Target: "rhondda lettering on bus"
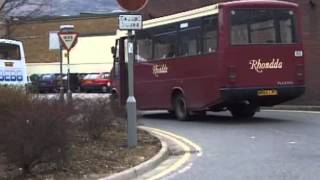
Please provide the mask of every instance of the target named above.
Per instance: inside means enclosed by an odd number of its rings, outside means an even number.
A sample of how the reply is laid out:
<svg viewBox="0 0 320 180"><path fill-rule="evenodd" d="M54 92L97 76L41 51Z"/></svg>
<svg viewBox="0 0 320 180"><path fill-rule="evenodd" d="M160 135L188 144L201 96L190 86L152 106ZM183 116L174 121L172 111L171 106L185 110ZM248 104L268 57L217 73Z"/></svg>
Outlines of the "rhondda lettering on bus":
<svg viewBox="0 0 320 180"><path fill-rule="evenodd" d="M268 69L282 69L284 63L278 59L273 58L273 59L267 62L261 62L261 59L255 60L254 59L249 61L249 65L251 66L250 69L253 70L254 70L259 73L263 73L263 70Z"/></svg>
<svg viewBox="0 0 320 180"><path fill-rule="evenodd" d="M153 71L154 76L158 77L160 73L161 74L165 74L168 73L168 68L166 64L161 64L157 65L154 65L152 69Z"/></svg>

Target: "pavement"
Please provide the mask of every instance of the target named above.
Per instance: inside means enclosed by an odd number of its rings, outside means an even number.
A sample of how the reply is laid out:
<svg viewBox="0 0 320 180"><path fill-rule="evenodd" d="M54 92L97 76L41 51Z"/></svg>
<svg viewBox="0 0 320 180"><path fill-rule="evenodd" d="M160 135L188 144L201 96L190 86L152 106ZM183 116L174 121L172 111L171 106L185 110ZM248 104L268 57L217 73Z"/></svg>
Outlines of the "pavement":
<svg viewBox="0 0 320 180"><path fill-rule="evenodd" d="M151 180L160 179L163 177L173 173L187 164L188 161L193 155L198 157L202 156L202 151L200 147L186 138L179 136L175 134L158 129L147 127L141 126L138 128L144 130L157 137L161 141L162 147L160 151L151 159L139 165L121 172L107 177L99 178L99 180L115 180L142 179L146 179Z"/></svg>

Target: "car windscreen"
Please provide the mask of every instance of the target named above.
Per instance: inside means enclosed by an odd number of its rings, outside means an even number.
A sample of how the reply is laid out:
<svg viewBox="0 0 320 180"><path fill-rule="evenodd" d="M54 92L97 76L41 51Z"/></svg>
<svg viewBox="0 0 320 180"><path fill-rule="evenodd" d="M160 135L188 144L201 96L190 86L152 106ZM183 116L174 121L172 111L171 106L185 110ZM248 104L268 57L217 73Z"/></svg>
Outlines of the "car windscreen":
<svg viewBox="0 0 320 180"><path fill-rule="evenodd" d="M52 80L53 79L53 75L51 74L47 74L49 75L42 75L41 78L43 80Z"/></svg>
<svg viewBox="0 0 320 180"><path fill-rule="evenodd" d="M86 75L83 79L86 79L84 80L89 79L97 79L99 76L99 74L90 74Z"/></svg>
<svg viewBox="0 0 320 180"><path fill-rule="evenodd" d="M233 9L230 14L231 18L231 45L257 44L289 44L296 43L297 41L295 24L294 11L287 9Z"/></svg>
<svg viewBox="0 0 320 180"><path fill-rule="evenodd" d="M110 77L110 73L104 73L100 75L102 76L101 77L105 79L109 78Z"/></svg>

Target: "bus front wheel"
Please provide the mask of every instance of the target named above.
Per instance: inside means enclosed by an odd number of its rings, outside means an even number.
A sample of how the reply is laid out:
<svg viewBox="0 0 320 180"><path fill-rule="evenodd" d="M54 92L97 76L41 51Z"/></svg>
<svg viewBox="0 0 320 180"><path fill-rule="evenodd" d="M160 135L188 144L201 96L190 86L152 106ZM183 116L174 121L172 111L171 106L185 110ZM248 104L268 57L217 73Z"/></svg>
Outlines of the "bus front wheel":
<svg viewBox="0 0 320 180"><path fill-rule="evenodd" d="M175 96L173 104L174 106L174 110L175 116L176 116L178 120L180 120L184 121L189 120L190 116L190 114L188 110L185 98L180 94L179 94Z"/></svg>

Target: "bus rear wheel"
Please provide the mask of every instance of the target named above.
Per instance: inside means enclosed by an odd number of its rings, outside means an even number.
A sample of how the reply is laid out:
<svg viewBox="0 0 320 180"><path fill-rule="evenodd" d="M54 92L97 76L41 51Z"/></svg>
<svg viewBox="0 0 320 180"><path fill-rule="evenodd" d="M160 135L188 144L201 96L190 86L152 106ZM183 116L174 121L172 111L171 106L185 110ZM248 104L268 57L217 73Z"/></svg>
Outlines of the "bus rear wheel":
<svg viewBox="0 0 320 180"><path fill-rule="evenodd" d="M229 109L231 113L234 118L252 118L255 114L258 108L258 106L252 103L240 103L238 104L234 104L229 107Z"/></svg>
<svg viewBox="0 0 320 180"><path fill-rule="evenodd" d="M179 94L177 95L176 95L173 101L174 108L174 112L177 119L183 121L189 120L190 116L190 114L188 110L185 98L180 94Z"/></svg>

